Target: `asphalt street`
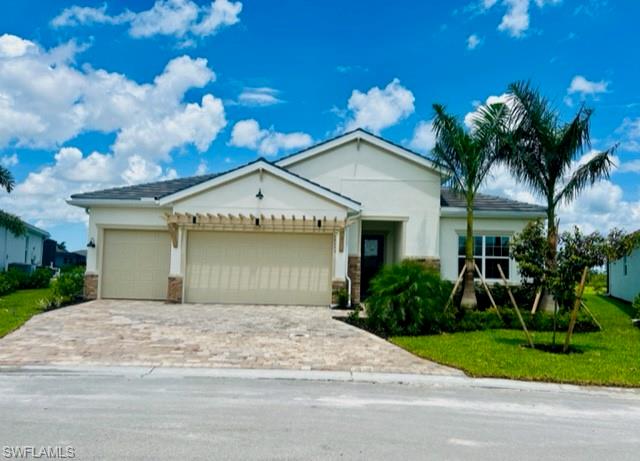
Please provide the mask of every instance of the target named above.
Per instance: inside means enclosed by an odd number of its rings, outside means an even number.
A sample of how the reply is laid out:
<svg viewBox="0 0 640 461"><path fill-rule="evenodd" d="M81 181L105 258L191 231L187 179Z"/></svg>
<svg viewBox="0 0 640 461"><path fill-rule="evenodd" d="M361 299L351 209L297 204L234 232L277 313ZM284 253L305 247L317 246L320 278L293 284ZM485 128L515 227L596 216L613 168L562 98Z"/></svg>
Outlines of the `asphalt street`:
<svg viewBox="0 0 640 461"><path fill-rule="evenodd" d="M61 454L71 447L76 459L346 459L553 460L636 460L640 458L640 394L636 391L590 390L545 386L513 388L453 384L437 379L427 384L405 384L286 379L259 379L209 376L187 371L121 370L4 370L0 374L0 460L15 456L17 448L58 449Z"/></svg>

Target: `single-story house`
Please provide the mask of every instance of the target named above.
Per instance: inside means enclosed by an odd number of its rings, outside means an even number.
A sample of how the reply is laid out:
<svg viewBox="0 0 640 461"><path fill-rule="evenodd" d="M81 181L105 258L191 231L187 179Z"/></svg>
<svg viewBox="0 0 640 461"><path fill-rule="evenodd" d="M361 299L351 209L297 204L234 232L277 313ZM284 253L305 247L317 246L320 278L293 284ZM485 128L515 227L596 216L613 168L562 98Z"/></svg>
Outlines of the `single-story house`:
<svg viewBox="0 0 640 461"><path fill-rule="evenodd" d="M48 232L30 224L24 223L26 231L23 235L16 235L10 230L5 227L0 226L0 247L3 251L0 255L0 270L7 270L10 264L24 264L34 266L38 266L42 265L43 249L43 241L49 237Z"/></svg>
<svg viewBox="0 0 640 461"><path fill-rule="evenodd" d="M55 240L49 239L44 240L43 259L43 266L61 268L67 266L76 266L80 265L82 266L86 265L86 250L79 250L71 252L62 247Z"/></svg>
<svg viewBox="0 0 640 461"><path fill-rule="evenodd" d="M427 158L398 145L359 129L272 162L262 158L226 172L72 195L69 204L85 208L89 214L89 228L85 294L90 298L164 299L173 302L252 303L310 305L329 305L340 290L346 290L355 304L367 293L369 282L381 266L409 258L439 268L443 276L451 280L458 278L465 232L465 209L461 200L440 185L447 172ZM521 231L530 220L545 217L544 207L480 194L475 206L476 260L488 279L498 279L497 265L501 263L511 282L519 282L516 265L509 256L508 241L513 234Z"/></svg>
<svg viewBox="0 0 640 461"><path fill-rule="evenodd" d="M636 248L632 253L608 264L608 274L609 294L614 297L631 302L640 294L640 248Z"/></svg>

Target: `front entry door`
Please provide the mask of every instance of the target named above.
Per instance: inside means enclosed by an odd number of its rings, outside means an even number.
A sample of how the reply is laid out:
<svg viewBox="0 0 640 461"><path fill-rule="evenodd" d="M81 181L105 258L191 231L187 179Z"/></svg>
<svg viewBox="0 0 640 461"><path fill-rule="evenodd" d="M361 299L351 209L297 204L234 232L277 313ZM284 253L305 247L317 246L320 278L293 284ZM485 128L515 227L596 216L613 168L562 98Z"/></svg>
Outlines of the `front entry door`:
<svg viewBox="0 0 640 461"><path fill-rule="evenodd" d="M361 260L361 299L365 299L368 295L370 282L373 277L378 273L384 262L384 235L365 235L362 237Z"/></svg>

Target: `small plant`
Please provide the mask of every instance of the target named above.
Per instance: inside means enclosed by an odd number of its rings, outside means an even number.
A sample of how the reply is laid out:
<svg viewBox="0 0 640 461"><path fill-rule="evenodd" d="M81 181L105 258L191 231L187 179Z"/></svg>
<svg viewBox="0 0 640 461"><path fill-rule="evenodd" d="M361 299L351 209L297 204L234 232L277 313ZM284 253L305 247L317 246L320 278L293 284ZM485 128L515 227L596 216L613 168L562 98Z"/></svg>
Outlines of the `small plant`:
<svg viewBox="0 0 640 461"><path fill-rule="evenodd" d="M349 298L347 290L344 288L342 288L338 290L336 295L337 299L337 306L340 308L347 308L349 303Z"/></svg>
<svg viewBox="0 0 640 461"><path fill-rule="evenodd" d="M61 297L53 295L49 297L41 299L38 303L38 307L43 311L48 311L56 309L62 307L66 301Z"/></svg>
<svg viewBox="0 0 640 461"><path fill-rule="evenodd" d="M66 301L70 301L82 295L84 283L84 268L80 267L75 268L67 271L60 274L53 284L53 293L54 297L59 297Z"/></svg>
<svg viewBox="0 0 640 461"><path fill-rule="evenodd" d="M450 282L441 280L440 275L436 272L415 261L405 261L399 264L384 267L380 272L371 282L371 294L367 300L367 324L370 329L384 336L401 335L416 335L434 333L450 328L454 315L453 310L443 311L452 287Z"/></svg>

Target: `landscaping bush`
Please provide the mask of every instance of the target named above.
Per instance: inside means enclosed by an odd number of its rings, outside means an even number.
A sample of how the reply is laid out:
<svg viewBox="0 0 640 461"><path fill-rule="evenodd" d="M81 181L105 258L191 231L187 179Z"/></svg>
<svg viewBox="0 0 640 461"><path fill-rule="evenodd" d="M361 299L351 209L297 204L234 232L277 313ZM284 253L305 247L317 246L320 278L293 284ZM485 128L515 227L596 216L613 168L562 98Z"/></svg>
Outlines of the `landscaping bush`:
<svg viewBox="0 0 640 461"><path fill-rule="evenodd" d="M25 281L24 279L23 285L18 288L22 289L33 289L46 288L49 286L53 273L52 269L41 267L31 273Z"/></svg>
<svg viewBox="0 0 640 461"><path fill-rule="evenodd" d="M399 264L384 267L371 282L370 289L370 295L367 299L367 324L370 330L383 336L432 334L451 329L454 316L453 308L447 314L443 311L452 288L451 282L441 280L438 272L428 269L422 264L412 261L405 261Z"/></svg>
<svg viewBox="0 0 640 461"><path fill-rule="evenodd" d="M500 308L501 319L494 309L490 309L482 311L461 311L461 316L457 318L454 327L454 331L472 331L494 329L511 329L518 330L522 328L514 308ZM553 313L541 311L531 314L530 311L521 310L521 314L528 329L532 331L553 331ZM580 310L576 322L574 329L575 332L588 332L599 331L598 327L592 319ZM559 312L557 318L557 331L566 331L568 327L570 319L570 312Z"/></svg>
<svg viewBox="0 0 640 461"><path fill-rule="evenodd" d="M640 319L640 294L638 294L635 298L632 304L632 318L635 319Z"/></svg>
<svg viewBox="0 0 640 461"><path fill-rule="evenodd" d="M61 273L53 283L53 296L68 301L72 300L82 295L84 283L84 268L80 267L76 267Z"/></svg>
<svg viewBox="0 0 640 461"><path fill-rule="evenodd" d="M0 272L0 296L4 296L13 292L18 289L19 284L17 279L8 272Z"/></svg>

